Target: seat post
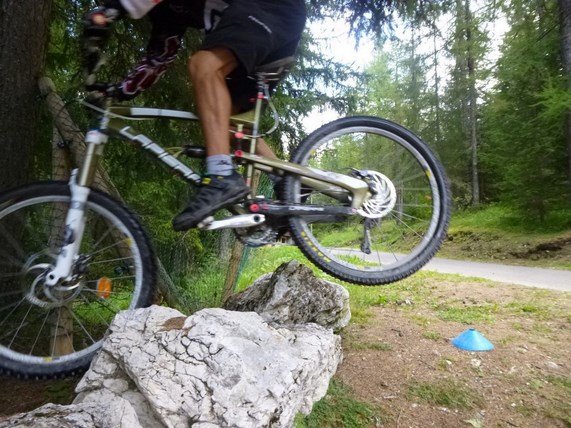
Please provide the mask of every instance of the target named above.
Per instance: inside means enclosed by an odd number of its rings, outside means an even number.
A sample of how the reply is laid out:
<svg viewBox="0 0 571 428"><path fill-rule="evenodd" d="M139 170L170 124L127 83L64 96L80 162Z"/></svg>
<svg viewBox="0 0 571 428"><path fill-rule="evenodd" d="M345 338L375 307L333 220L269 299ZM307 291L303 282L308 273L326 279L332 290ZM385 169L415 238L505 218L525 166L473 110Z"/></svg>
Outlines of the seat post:
<svg viewBox="0 0 571 428"><path fill-rule="evenodd" d="M263 103L265 99L268 88L268 84L263 76L259 75L256 76L257 80L257 92L255 106L254 120L252 128L252 136L250 139L250 144L249 151L252 155L256 153L256 147L259 134L259 127ZM251 186L253 174L253 164L248 164L246 174L246 181L247 185Z"/></svg>

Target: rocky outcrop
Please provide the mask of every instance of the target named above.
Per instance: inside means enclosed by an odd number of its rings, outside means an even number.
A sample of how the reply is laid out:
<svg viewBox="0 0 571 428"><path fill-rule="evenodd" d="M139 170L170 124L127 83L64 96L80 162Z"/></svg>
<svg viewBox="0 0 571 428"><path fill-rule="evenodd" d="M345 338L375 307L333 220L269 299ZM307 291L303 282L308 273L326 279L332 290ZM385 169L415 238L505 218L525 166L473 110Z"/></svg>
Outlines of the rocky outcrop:
<svg viewBox="0 0 571 428"><path fill-rule="evenodd" d="M325 395L329 382L342 358L340 338L331 330L346 323L349 315L346 294L342 289L314 278L310 271L295 262L279 268L274 275L258 281L252 290L235 299L228 305L241 310L255 309L261 312L239 312L222 309L206 309L188 317L173 309L155 306L119 314L112 323L102 349L77 388L78 396L72 406L47 405L27 415L19 415L4 422L0 426L59 427L63 426L94 427L262 427L291 427L297 413L309 413L314 403ZM304 304L295 301L297 294ZM256 303L255 295L263 296Z"/></svg>
<svg viewBox="0 0 571 428"><path fill-rule="evenodd" d="M292 324L315 323L325 327L337 330L346 326L350 320L349 295L346 289L337 284L315 277L312 270L294 260L279 267L275 273L262 276L251 286L244 291L231 297L225 304L225 308L236 311L253 311L260 314L266 321L283 324Z"/></svg>

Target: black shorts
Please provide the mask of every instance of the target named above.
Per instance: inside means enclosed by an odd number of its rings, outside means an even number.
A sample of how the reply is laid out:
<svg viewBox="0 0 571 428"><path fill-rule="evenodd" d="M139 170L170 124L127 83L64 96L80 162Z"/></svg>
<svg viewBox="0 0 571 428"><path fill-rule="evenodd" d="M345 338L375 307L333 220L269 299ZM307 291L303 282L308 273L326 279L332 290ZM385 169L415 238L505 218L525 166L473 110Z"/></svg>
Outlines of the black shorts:
<svg viewBox="0 0 571 428"><path fill-rule="evenodd" d="M306 13L304 0L233 0L231 4L223 11L220 19L215 28L207 34L200 49L211 49L217 47L224 47L230 49L238 59L242 68L245 73L252 73L257 66L290 56L294 55L305 24Z"/></svg>
<svg viewBox="0 0 571 428"><path fill-rule="evenodd" d="M228 86L236 112L243 112L252 108L257 89L255 81L247 77L258 66L272 62L295 54L306 20L305 0L233 0L230 6L223 11L220 20L212 31L206 34L201 49L206 50L218 47L223 47L232 51L240 63L239 67L228 78Z"/></svg>

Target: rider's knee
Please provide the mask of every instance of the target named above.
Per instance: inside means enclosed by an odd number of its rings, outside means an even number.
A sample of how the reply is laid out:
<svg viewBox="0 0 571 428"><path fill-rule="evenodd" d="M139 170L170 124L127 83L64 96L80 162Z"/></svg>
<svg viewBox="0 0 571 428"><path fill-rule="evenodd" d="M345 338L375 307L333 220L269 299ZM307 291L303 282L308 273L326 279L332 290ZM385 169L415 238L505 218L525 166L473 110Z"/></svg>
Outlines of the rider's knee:
<svg viewBox="0 0 571 428"><path fill-rule="evenodd" d="M188 69L192 80L199 80L210 74L215 71L210 64L210 56L208 51L198 51L191 56L188 62Z"/></svg>
<svg viewBox="0 0 571 428"><path fill-rule="evenodd" d="M224 78L235 66L236 59L231 52L224 48L216 48L211 50L199 50L191 56L188 62L188 69L192 80L196 82L209 78L214 75L221 74Z"/></svg>

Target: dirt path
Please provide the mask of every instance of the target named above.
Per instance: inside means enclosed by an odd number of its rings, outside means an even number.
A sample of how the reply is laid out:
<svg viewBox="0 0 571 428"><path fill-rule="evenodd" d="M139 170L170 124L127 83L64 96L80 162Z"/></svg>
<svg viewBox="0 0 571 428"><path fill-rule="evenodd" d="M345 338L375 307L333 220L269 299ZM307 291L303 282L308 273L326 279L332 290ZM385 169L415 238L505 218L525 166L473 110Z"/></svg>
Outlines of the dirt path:
<svg viewBox="0 0 571 428"><path fill-rule="evenodd" d="M571 291L571 271L508 265L492 263L475 262L437 258L433 258L423 269L425 270L489 279L495 281L554 290L567 291Z"/></svg>
<svg viewBox="0 0 571 428"><path fill-rule="evenodd" d="M450 274L457 274L469 277L474 277L488 279L493 281L561 291L571 291L571 270L549 269L491 263L477 262L439 258L432 259L423 269L424 270ZM393 257L404 257L404 255L397 254L381 253L380 256L381 260L390 263L394 261ZM367 255L363 253L359 253L359 257L369 260L374 263L378 262L379 254L373 254ZM332 250L338 254L354 255L354 251L343 249Z"/></svg>
<svg viewBox="0 0 571 428"><path fill-rule="evenodd" d="M453 283L427 281L429 295L415 296L413 292L407 304L402 294L383 305L371 308L371 318L364 324L351 324L343 334L345 359L336 376L342 382L350 387L357 398L377 407L384 427L571 427L571 294L522 288L501 284L492 285L469 281ZM490 352L478 353L457 350L449 340L471 326L475 327L491 340L497 349ZM470 325L455 321L471 314L473 319Z"/></svg>

